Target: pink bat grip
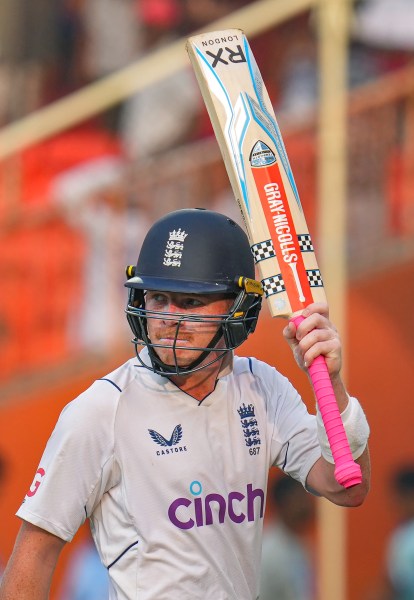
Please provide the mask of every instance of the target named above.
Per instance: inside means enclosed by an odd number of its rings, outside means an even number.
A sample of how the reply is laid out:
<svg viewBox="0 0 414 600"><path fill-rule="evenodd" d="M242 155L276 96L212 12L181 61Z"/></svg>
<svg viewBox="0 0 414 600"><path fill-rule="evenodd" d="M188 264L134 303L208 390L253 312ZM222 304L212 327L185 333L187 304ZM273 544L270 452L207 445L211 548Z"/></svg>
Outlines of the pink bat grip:
<svg viewBox="0 0 414 600"><path fill-rule="evenodd" d="M318 404L319 409L328 438L335 464L335 478L344 488L349 488L362 482L361 468L353 459L332 386L325 360L323 356L318 356L309 368L309 372ZM297 326L305 319L301 316L291 319Z"/></svg>

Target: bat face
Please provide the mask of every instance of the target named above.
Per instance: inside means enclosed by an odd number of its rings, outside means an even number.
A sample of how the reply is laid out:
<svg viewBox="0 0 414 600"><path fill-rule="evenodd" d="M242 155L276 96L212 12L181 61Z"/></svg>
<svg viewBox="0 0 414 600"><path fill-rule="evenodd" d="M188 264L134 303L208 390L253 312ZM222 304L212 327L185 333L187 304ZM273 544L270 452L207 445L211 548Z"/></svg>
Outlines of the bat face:
<svg viewBox="0 0 414 600"><path fill-rule="evenodd" d="M222 153L233 191L240 207L272 316L290 317L312 302L326 300L322 280L297 190L273 108L255 60L242 30L232 29L223 31L206 33L188 38L187 49Z"/></svg>

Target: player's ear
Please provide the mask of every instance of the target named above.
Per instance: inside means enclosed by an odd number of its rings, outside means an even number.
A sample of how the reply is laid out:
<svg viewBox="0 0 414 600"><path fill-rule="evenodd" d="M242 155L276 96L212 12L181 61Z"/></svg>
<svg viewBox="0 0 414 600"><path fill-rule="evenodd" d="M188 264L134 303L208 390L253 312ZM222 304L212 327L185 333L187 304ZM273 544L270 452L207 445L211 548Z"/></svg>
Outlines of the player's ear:
<svg viewBox="0 0 414 600"><path fill-rule="evenodd" d="M231 320L226 325L224 329L224 334L228 347L236 348L242 344L255 329L262 302L262 297L254 294L241 293L237 296L236 300L231 309Z"/></svg>

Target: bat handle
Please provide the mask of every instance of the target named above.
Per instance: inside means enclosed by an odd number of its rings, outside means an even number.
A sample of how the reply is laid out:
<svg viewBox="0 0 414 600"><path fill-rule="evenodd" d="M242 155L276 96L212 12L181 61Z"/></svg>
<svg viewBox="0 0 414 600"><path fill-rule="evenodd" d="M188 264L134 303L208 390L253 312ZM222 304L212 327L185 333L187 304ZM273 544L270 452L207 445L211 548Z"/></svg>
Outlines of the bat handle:
<svg viewBox="0 0 414 600"><path fill-rule="evenodd" d="M335 465L335 478L343 487L348 488L358 484L362 482L362 477L360 465L354 462L335 396L324 356L318 356L312 363L308 369L316 397L319 409L331 449ZM292 319L297 327L303 320L303 316L299 316Z"/></svg>

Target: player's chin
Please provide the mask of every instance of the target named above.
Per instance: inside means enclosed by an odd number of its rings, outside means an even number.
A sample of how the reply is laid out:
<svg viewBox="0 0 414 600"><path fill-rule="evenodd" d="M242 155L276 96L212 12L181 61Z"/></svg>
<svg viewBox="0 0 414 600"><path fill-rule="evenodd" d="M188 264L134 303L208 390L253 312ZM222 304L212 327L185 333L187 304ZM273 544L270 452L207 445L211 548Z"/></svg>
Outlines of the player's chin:
<svg viewBox="0 0 414 600"><path fill-rule="evenodd" d="M180 367L187 367L199 358L202 352L198 351L181 349L165 348L157 348L156 351L160 359L163 363L173 367L177 365Z"/></svg>

